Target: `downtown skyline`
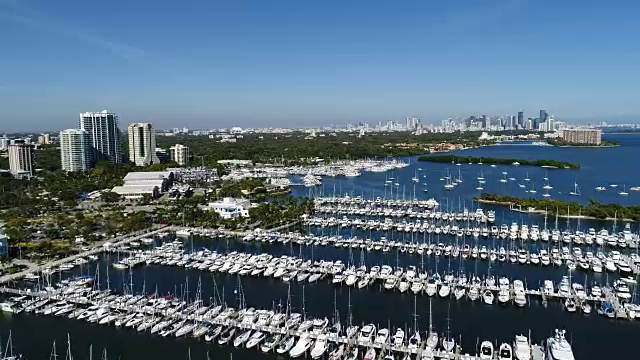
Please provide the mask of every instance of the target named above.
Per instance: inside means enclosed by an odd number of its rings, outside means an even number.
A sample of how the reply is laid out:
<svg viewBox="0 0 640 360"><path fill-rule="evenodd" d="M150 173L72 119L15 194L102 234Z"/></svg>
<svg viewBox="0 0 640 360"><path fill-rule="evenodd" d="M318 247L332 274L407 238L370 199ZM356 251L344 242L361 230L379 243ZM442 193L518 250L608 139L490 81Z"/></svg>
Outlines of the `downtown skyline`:
<svg viewBox="0 0 640 360"><path fill-rule="evenodd" d="M537 109L544 108L561 120L579 123L596 122L636 122L640 109L635 100L640 84L640 75L635 69L640 50L629 45L640 33L634 18L640 4L624 0L612 5L584 2L578 6L550 1L503 0L480 4L476 1L436 4L409 1L402 3L382 1L272 2L242 1L226 3L195 2L189 9L178 9L176 2L153 2L154 14L145 16L151 2L143 0L133 6L121 1L99 4L76 1L54 4L39 0L25 1L0 0L0 39L8 51L0 60L0 66L9 70L0 82L0 121L6 131L60 130L81 111L105 108L122 115L124 122L153 122L159 129L183 126L190 128L249 127L304 127L364 122L374 123L414 116L436 125L443 119L477 114L510 115L523 108L527 117L535 117ZM94 13L113 20L108 27L94 27Z"/></svg>

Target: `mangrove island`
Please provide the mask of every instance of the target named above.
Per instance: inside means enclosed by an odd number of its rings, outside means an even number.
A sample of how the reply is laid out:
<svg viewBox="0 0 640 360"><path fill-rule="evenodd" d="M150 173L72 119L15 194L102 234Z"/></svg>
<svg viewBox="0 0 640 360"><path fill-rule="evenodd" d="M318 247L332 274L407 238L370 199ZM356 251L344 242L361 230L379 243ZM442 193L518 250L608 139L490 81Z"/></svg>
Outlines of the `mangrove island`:
<svg viewBox="0 0 640 360"><path fill-rule="evenodd" d="M610 220L616 218L619 220L632 221L640 221L640 206L624 206L616 203L606 204L590 199L588 204L584 205L574 202L570 202L552 199L524 198L486 193L482 193L474 199L481 203L517 207L524 211L543 214L546 212L549 216L572 217L593 218L593 219Z"/></svg>
<svg viewBox="0 0 640 360"><path fill-rule="evenodd" d="M581 167L579 164L556 160L531 160L502 158L480 157L445 155L432 156L426 155L418 158L418 161L423 161L443 163L450 163L463 162L483 164L512 165L537 166L549 168L564 168L577 169Z"/></svg>

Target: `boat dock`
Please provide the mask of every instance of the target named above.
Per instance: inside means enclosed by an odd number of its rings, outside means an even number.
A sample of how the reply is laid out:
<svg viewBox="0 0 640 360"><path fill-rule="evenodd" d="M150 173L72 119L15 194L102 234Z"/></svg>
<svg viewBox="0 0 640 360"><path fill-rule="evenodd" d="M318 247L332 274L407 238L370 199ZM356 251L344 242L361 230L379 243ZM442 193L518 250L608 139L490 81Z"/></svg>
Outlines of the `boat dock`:
<svg viewBox="0 0 640 360"><path fill-rule="evenodd" d="M149 325L144 328L141 324L137 331L152 331L152 326L166 320L169 324L179 324L177 328L190 326L189 331L175 337L188 335L199 326L205 326L209 328L220 326L227 328L233 327L241 331L235 335L245 331L260 332L271 335L278 334L285 336L300 338L304 335L315 341L322 336L329 342L337 345L344 345L348 355L350 348L357 347L367 349L377 349L378 359L382 359L385 354L392 353L403 355L413 355L422 359L480 360L480 356L462 352L458 346L453 353L438 349L430 349L423 340L418 347L411 348L406 342L399 346L387 342L378 344L374 341L359 340L356 336L329 335L325 331L317 331L313 328L302 330L269 324L261 325L255 322L245 322L241 317L237 319L221 318L222 307L218 306L218 311L214 312L215 316L206 316L210 312L196 311L200 309L213 309L216 305L212 303L208 306L198 300L185 308L183 302L178 308L186 309L182 311L160 310L147 306L141 306L138 301L134 304L115 304L113 300L109 302L105 300L107 294L99 291L94 291L86 297L77 296L77 291L62 288L53 293L28 291L6 288L2 288L2 292L33 298L25 303L24 311L30 311L46 315L70 316L81 318L76 313L81 314L85 310L93 314L100 309L105 309L101 317L92 318L84 317L85 320L99 324L115 324L117 319L140 319L135 326L125 325L134 328L143 322L148 321ZM267 310L251 309L255 313L274 313ZM118 315L105 321L100 321L114 312ZM176 299L164 300L175 303ZM91 297L100 298L99 300L91 300ZM240 312L248 309L239 309L236 313ZM120 327L125 327L122 321ZM175 335L172 331L169 336ZM47 302L42 300L51 300Z"/></svg>

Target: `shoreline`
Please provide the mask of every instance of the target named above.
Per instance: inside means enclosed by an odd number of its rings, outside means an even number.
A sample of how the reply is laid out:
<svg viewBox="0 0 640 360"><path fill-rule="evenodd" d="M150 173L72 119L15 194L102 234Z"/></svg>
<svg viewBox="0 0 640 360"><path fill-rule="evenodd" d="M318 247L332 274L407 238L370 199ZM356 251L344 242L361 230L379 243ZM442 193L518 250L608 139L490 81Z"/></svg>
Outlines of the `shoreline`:
<svg viewBox="0 0 640 360"><path fill-rule="evenodd" d="M477 202L486 204L504 206L509 206L511 211L530 214L540 215L544 215L546 211L542 210L533 208L525 209L516 209L511 207L516 204L509 202L505 202L489 200L480 199L476 199ZM562 218L577 219L581 219L603 221L612 221L637 222L637 221L632 219L618 218L619 219L608 217L603 219L590 216L582 215L577 215L557 214L558 217Z"/></svg>

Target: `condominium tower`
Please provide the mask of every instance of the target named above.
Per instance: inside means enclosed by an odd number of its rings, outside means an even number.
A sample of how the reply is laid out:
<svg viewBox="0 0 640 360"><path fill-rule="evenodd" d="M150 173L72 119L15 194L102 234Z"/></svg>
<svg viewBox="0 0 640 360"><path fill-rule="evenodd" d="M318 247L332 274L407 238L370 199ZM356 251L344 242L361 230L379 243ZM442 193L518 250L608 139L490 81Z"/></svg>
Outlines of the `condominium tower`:
<svg viewBox="0 0 640 360"><path fill-rule="evenodd" d="M94 161L105 160L113 164L122 163L122 157L120 139L120 132L118 128L118 118L116 114L103 110L104 111L93 113L91 112L81 113L79 120L79 129L87 131L91 145L92 159Z"/></svg>
<svg viewBox="0 0 640 360"><path fill-rule="evenodd" d="M129 160L139 166L146 166L152 164L160 163L155 151L156 147L156 135L155 130L150 123L133 123L128 126Z"/></svg>
<svg viewBox="0 0 640 360"><path fill-rule="evenodd" d="M11 174L16 178L29 177L33 176L33 145L27 143L23 140L14 140L13 144L8 145L9 166Z"/></svg>
<svg viewBox="0 0 640 360"><path fill-rule="evenodd" d="M60 132L59 138L61 153L61 159L62 169L69 172L78 171L83 171L92 167L92 151L91 140L87 131L79 129L68 129Z"/></svg>
<svg viewBox="0 0 640 360"><path fill-rule="evenodd" d="M189 160L189 147L179 144L177 144L171 147L170 148L170 158L177 163L182 166L187 164Z"/></svg>

